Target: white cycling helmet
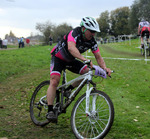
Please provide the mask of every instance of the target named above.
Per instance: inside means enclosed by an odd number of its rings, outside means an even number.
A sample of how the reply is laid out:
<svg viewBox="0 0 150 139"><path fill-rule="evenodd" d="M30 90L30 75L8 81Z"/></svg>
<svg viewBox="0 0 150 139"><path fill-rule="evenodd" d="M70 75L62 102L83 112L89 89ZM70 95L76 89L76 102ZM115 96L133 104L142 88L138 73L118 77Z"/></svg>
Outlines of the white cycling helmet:
<svg viewBox="0 0 150 139"><path fill-rule="evenodd" d="M83 18L82 19L80 25L80 26L84 26L85 28L93 31L100 32L99 25L95 19L91 17L85 17Z"/></svg>

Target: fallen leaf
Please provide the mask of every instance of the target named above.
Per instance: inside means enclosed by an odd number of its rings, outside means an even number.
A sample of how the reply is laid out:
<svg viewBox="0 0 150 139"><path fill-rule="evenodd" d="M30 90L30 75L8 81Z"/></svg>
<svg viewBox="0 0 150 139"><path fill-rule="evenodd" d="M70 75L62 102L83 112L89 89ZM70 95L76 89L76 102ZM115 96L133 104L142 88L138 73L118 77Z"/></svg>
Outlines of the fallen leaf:
<svg viewBox="0 0 150 139"><path fill-rule="evenodd" d="M136 119L132 119L136 122L139 120Z"/></svg>

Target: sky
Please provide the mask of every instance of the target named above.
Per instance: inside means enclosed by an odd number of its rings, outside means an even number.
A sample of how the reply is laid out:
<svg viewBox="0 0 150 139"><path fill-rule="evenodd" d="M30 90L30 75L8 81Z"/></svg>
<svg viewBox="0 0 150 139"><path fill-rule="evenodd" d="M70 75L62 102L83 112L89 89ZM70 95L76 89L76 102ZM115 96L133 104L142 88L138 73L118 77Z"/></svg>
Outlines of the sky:
<svg viewBox="0 0 150 139"><path fill-rule="evenodd" d="M96 18L98 18L103 11L104 13L107 9L110 12L118 8L126 6L130 7L133 3L134 0L73 0L75 1L69 0L28 0L30 1L24 0L0 0L0 39L4 39L5 35L10 33L10 31L12 31L16 37L27 37L31 35L31 31L33 35L41 34L40 33L39 31L35 29L37 23L45 23L48 21L57 26L58 25L63 23L67 23L67 24L72 26L73 27L79 26L82 17L89 16Z"/></svg>

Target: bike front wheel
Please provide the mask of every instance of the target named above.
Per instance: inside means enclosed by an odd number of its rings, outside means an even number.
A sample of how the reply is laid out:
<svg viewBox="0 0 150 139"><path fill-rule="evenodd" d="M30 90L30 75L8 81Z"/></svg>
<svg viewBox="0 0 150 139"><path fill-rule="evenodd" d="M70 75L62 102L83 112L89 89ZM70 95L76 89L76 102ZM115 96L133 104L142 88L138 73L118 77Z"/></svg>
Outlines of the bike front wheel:
<svg viewBox="0 0 150 139"><path fill-rule="evenodd" d="M50 81L45 81L43 82L37 86L32 96L30 104L30 115L31 119L33 122L35 124L39 126L44 126L48 124L49 122L46 118L47 110L48 112L47 97L46 97L48 86L49 88Z"/></svg>
<svg viewBox="0 0 150 139"><path fill-rule="evenodd" d="M114 117L114 107L112 102L108 95L101 91L95 90L93 90L90 95L89 100L89 109L90 115L87 115L86 112L86 94L82 95L75 104L71 115L71 126L74 133L77 138L80 139L88 138L93 139L100 139L105 137L109 131L113 123Z"/></svg>

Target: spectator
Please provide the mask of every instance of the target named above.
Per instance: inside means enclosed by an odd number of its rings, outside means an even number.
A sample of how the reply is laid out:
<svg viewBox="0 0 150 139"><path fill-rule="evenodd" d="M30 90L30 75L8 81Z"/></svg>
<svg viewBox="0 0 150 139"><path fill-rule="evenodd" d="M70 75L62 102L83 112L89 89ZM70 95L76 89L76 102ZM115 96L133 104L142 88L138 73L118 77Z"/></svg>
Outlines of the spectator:
<svg viewBox="0 0 150 139"><path fill-rule="evenodd" d="M6 39L5 38L2 42L3 46L3 48L7 49L8 40Z"/></svg>
<svg viewBox="0 0 150 139"><path fill-rule="evenodd" d="M29 47L30 40L28 37L26 40L26 43Z"/></svg>
<svg viewBox="0 0 150 139"><path fill-rule="evenodd" d="M21 47L21 38L18 38L18 43L20 49Z"/></svg>
<svg viewBox="0 0 150 139"><path fill-rule="evenodd" d="M59 43L60 39L60 37L57 38L57 43Z"/></svg>
<svg viewBox="0 0 150 139"><path fill-rule="evenodd" d="M49 39L50 47L52 44L53 40L50 34Z"/></svg>
<svg viewBox="0 0 150 139"><path fill-rule="evenodd" d="M24 36L23 38L22 36L21 41L22 49L24 46Z"/></svg>
<svg viewBox="0 0 150 139"><path fill-rule="evenodd" d="M0 48L2 48L2 41L0 37Z"/></svg>
<svg viewBox="0 0 150 139"><path fill-rule="evenodd" d="M100 41L102 45L103 43L103 38L101 36Z"/></svg>

